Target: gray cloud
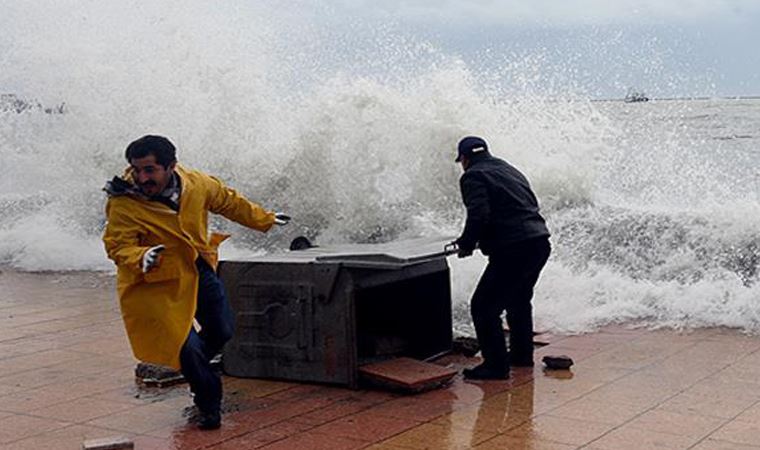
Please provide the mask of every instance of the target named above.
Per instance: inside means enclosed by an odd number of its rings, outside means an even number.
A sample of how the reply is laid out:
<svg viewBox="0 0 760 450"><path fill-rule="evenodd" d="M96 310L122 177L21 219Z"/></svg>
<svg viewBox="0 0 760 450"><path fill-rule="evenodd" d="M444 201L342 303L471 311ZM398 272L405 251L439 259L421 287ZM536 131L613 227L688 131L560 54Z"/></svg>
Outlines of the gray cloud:
<svg viewBox="0 0 760 450"><path fill-rule="evenodd" d="M566 25L581 24L648 23L675 22L685 24L716 20L731 21L744 21L749 16L760 15L760 2L753 0L567 0L386 0L379 2L368 0L344 0L342 5L374 13L413 18L425 21L434 20L470 19L485 23L524 24L557 24Z"/></svg>

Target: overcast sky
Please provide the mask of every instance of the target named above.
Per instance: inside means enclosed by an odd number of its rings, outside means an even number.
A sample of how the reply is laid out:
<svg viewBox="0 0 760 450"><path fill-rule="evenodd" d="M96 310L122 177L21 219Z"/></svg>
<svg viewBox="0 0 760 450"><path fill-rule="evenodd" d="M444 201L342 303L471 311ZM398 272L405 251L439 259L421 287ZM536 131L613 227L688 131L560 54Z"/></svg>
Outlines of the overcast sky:
<svg viewBox="0 0 760 450"><path fill-rule="evenodd" d="M369 0L343 0L342 5L406 16L438 20L442 18L455 19L470 19L476 22L509 25L518 25L530 23L553 23L557 25L625 23L658 22L687 23L718 20L725 21L741 21L760 12L760 3L755 0L534 0L384 0L380 2Z"/></svg>
<svg viewBox="0 0 760 450"><path fill-rule="evenodd" d="M544 76L571 78L578 90L593 97L619 97L631 86L657 96L713 96L760 95L760 0L402 0L341 0L336 15L360 16L367 20L389 21L447 51L458 54L471 65L477 65L484 50L527 56L541 61Z"/></svg>
<svg viewBox="0 0 760 450"><path fill-rule="evenodd" d="M223 2L200 0L163 0L155 3L138 0L35 0L36 9L16 0L0 0L0 60L6 69L0 72L0 92L30 92L33 96L44 95L39 85L63 85L56 77L68 80L100 69L132 65L157 48L166 51L154 57L178 60L178 64L188 65L183 52L190 51L199 66L234 64L237 58L278 76L290 70L295 80L320 81L337 73L380 75L403 82L409 72L440 68L442 64L463 62L473 75L499 80L507 89L534 89L547 96L568 93L594 98L622 98L628 89L640 90L653 97L726 96L760 95L760 0L231 0ZM271 63L260 63L261 55L272 59ZM29 80L29 71L35 74L36 85Z"/></svg>

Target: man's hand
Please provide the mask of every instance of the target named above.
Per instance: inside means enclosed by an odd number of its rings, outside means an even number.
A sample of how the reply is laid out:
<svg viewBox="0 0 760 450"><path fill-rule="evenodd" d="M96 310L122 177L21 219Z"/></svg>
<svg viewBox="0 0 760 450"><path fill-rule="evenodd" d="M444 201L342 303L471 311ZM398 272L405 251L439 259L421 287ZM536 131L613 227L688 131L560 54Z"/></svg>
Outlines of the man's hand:
<svg viewBox="0 0 760 450"><path fill-rule="evenodd" d="M158 245L148 249L143 256L142 261L142 272L146 273L152 269L153 267L157 266L160 261L161 254L165 249L165 245Z"/></svg>
<svg viewBox="0 0 760 450"><path fill-rule="evenodd" d="M467 250L463 249L459 246L458 241L453 241L443 247L446 254L451 254L456 253L459 258L463 258L471 256L473 254L473 250Z"/></svg>
<svg viewBox="0 0 760 450"><path fill-rule="evenodd" d="M274 223L277 225L282 226L286 225L291 221L291 217L281 212L276 212L275 215L275 219Z"/></svg>

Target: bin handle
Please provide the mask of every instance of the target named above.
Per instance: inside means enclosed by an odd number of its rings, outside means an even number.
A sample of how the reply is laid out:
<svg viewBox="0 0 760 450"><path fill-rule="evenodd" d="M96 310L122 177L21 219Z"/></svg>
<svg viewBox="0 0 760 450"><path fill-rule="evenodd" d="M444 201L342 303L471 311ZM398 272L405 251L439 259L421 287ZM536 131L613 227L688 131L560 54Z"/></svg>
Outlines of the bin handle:
<svg viewBox="0 0 760 450"><path fill-rule="evenodd" d="M459 249L457 244L456 241L452 241L444 246L444 254L449 255L457 253Z"/></svg>

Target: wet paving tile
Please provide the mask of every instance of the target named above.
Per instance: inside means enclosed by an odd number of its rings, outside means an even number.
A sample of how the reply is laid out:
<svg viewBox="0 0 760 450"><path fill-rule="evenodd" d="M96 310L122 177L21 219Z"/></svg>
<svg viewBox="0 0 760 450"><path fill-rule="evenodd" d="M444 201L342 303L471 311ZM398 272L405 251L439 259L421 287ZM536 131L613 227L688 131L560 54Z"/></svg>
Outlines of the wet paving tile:
<svg viewBox="0 0 760 450"><path fill-rule="evenodd" d="M567 450L576 449L578 446L565 444L528 437L522 437L503 435L499 435L494 438L481 443L474 448L478 450L502 450L506 449L510 450L514 449L525 450Z"/></svg>
<svg viewBox="0 0 760 450"><path fill-rule="evenodd" d="M292 419L299 423L316 426L341 418L367 410L379 403L374 399L364 399L363 396L358 395L340 399L330 405L296 417Z"/></svg>
<svg viewBox="0 0 760 450"><path fill-rule="evenodd" d="M450 412L454 410L454 406L448 399L436 398L426 398L419 396L411 396L396 399L377 405L371 409L376 414L387 417L407 419L418 422L427 422Z"/></svg>
<svg viewBox="0 0 760 450"><path fill-rule="evenodd" d="M269 396L292 389L296 384L278 381L251 379L238 379L230 377L224 377L223 379L225 390L229 392L239 391L251 397L262 397Z"/></svg>
<svg viewBox="0 0 760 450"><path fill-rule="evenodd" d="M707 439L690 448L690 450L755 450L760 449L760 443L756 446L752 445L753 446L748 445L738 444L730 442L713 439Z"/></svg>
<svg viewBox="0 0 760 450"><path fill-rule="evenodd" d="M640 429L645 432L654 431L692 437L703 438L719 428L728 421L724 419L693 414L687 414L661 410L652 410L644 413L629 422L629 426Z"/></svg>
<svg viewBox="0 0 760 450"><path fill-rule="evenodd" d="M0 397L11 394L23 392L25 389L18 387L7 385L0 385Z"/></svg>
<svg viewBox="0 0 760 450"><path fill-rule="evenodd" d="M445 448L598 449L656 448L749 449L760 441L760 338L741 335L732 330L714 329L683 333L614 327L578 336L550 336L549 345L536 351L536 368L513 369L510 380L469 382L456 375L449 386L425 393L405 396L386 392L276 381L224 377L226 410L222 429L204 433L188 422L190 400L186 384L167 388L139 388L134 382L132 356L112 293L112 280L88 284L88 276L21 276L23 287L15 286L25 296L52 280L72 292L50 303L50 295L29 298L29 304L12 301L0 302L0 448L78 448L85 438L130 435L139 449L244 448L386 449ZM540 355L565 353L576 361L571 371L547 371L540 365ZM479 359L450 355L445 364L458 370L477 364Z"/></svg>
<svg viewBox="0 0 760 450"><path fill-rule="evenodd" d="M36 369L49 367L59 363L75 361L86 357L80 353L63 350L46 350L29 354L25 354L0 360L0 384L8 384L5 380L11 375Z"/></svg>
<svg viewBox="0 0 760 450"><path fill-rule="evenodd" d="M476 405L463 408L434 420L433 424L440 425L451 429L464 430L469 430L503 433L507 432L530 421L533 415L532 411L528 410L513 410L481 405Z"/></svg>
<svg viewBox="0 0 760 450"><path fill-rule="evenodd" d="M417 449L465 449L472 448L481 443L497 435L497 433L480 429L465 430L465 429L448 427L444 425L428 423L418 426L397 435L383 442L385 444L395 445L401 447Z"/></svg>
<svg viewBox="0 0 760 450"><path fill-rule="evenodd" d="M485 393L481 388L474 384L459 382L455 382L443 389L431 391L425 394L427 396L433 398L440 397L444 397L452 402L452 404L472 404L480 402L484 399Z"/></svg>
<svg viewBox="0 0 760 450"><path fill-rule="evenodd" d="M626 380L617 380L593 391L587 394L585 397L598 402L610 402L624 404L631 406L653 408L663 403L677 395L681 392L681 388L676 386L657 385L654 378L647 380L651 383L648 387L636 385L636 381L642 380L641 376Z"/></svg>
<svg viewBox="0 0 760 450"><path fill-rule="evenodd" d="M182 417L182 411L159 403L149 405L139 406L114 413L88 421L86 425L114 430L128 433L139 434L147 434L152 431L164 428L170 426L182 426L188 422L186 418Z"/></svg>
<svg viewBox="0 0 760 450"><path fill-rule="evenodd" d="M300 448L307 448L315 450L351 450L364 448L367 446L367 442L352 439L340 436L335 436L309 432L290 437L260 448L268 450L290 450Z"/></svg>
<svg viewBox="0 0 760 450"><path fill-rule="evenodd" d="M253 449L260 448L286 439L293 434L287 434L281 431L266 428L254 431L218 443L209 447L215 450L226 450Z"/></svg>
<svg viewBox="0 0 760 450"><path fill-rule="evenodd" d="M760 445L760 422L746 422L738 420L733 420L709 436L711 438L717 440L729 442L734 444L753 445Z"/></svg>
<svg viewBox="0 0 760 450"><path fill-rule="evenodd" d="M94 439L120 437L132 438L133 436L115 433L111 430L77 425L72 425L61 429L16 441L12 443L11 447L15 450L63 449L81 449L83 442L90 439Z"/></svg>
<svg viewBox="0 0 760 450"><path fill-rule="evenodd" d="M578 420L584 420L612 425L621 425L629 421L638 416L649 408L611 402L602 402L590 399L584 397L576 400L571 401L549 412L552 416Z"/></svg>
<svg viewBox="0 0 760 450"><path fill-rule="evenodd" d="M66 402L29 411L29 415L38 417L62 420L68 422L81 423L101 417L106 416L133 408L134 406L128 404L89 398L82 398Z"/></svg>
<svg viewBox="0 0 760 450"><path fill-rule="evenodd" d="M714 393L711 395L706 395L688 390L660 404L657 408L658 409L686 414L695 414L710 417L714 417L726 419L734 418L758 401L751 397L739 397L725 396Z"/></svg>
<svg viewBox="0 0 760 450"><path fill-rule="evenodd" d="M366 441L371 443L380 441L419 425L419 423L410 419L403 419L393 418L378 414L370 410L346 417L314 428L314 432L332 436L338 436L358 440Z"/></svg>
<svg viewBox="0 0 760 450"><path fill-rule="evenodd" d="M65 384L77 379L80 374L62 367L42 367L44 368L35 369L0 378L0 385L11 386L24 389L33 389L40 388L45 386Z"/></svg>
<svg viewBox="0 0 760 450"><path fill-rule="evenodd" d="M742 413L735 417L736 420L753 423L760 423L760 402L758 402L746 410L742 411Z"/></svg>
<svg viewBox="0 0 760 450"><path fill-rule="evenodd" d="M33 436L57 430L71 424L56 420L45 419L22 415L10 415L0 419L0 444L6 444Z"/></svg>
<svg viewBox="0 0 760 450"><path fill-rule="evenodd" d="M697 443L700 439L697 437L666 433L654 431L643 431L639 428L624 425L611 431L590 443L587 447L589 449L598 450L621 449L619 450L661 449L686 449Z"/></svg>
<svg viewBox="0 0 760 450"><path fill-rule="evenodd" d="M57 390L53 392L39 388L38 390L21 390L18 392L0 397L0 411L27 414L33 410L65 402L83 394Z"/></svg>
<svg viewBox="0 0 760 450"><path fill-rule="evenodd" d="M129 373L133 371L135 364L132 360L118 356L84 354L82 358L74 361L66 361L49 367L52 369L65 369L78 374L92 375L106 372L115 373Z"/></svg>
<svg viewBox="0 0 760 450"><path fill-rule="evenodd" d="M518 437L525 439L534 439L544 441L548 441L571 445L579 446L586 445L602 436L614 428L614 426L600 423L543 415L534 418L524 424L517 427L506 433L508 435Z"/></svg>
<svg viewBox="0 0 760 450"><path fill-rule="evenodd" d="M409 447L404 447L397 445L384 442L379 443L371 445L363 448L366 450L409 450Z"/></svg>

